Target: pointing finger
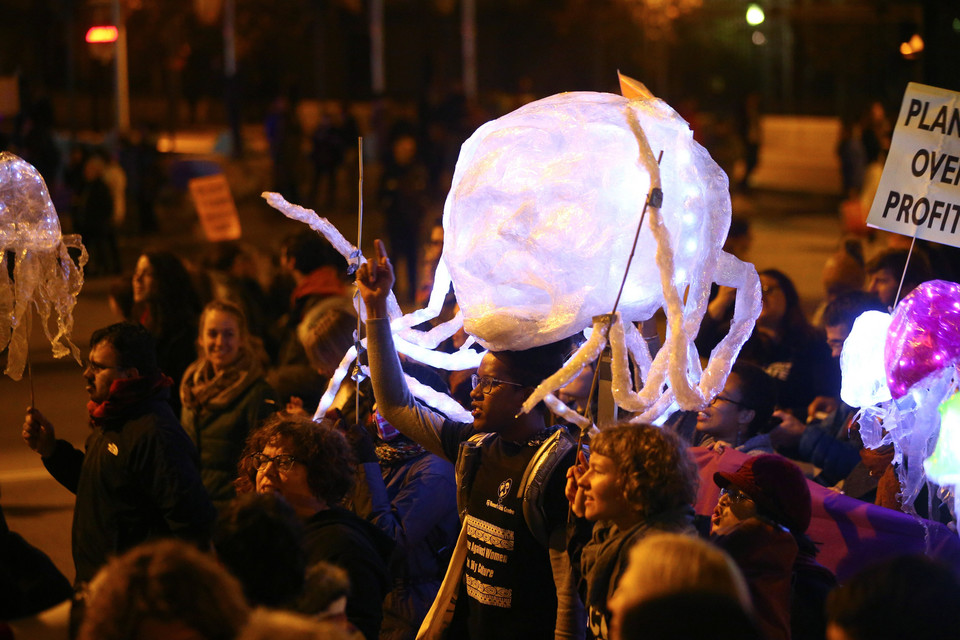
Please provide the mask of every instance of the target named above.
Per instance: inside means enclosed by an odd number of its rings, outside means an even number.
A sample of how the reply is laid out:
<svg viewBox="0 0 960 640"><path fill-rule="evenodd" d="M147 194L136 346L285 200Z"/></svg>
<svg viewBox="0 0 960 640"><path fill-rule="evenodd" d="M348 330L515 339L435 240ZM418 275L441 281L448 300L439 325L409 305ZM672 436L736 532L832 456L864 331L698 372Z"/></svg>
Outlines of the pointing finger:
<svg viewBox="0 0 960 640"><path fill-rule="evenodd" d="M385 245L381 240L376 240L380 262L380 265L385 268L388 263L389 265L389 257L386 250Z"/></svg>
<svg viewBox="0 0 960 640"><path fill-rule="evenodd" d="M363 264L368 268L366 275L366 281L369 285L376 281L378 273L377 272L380 260L378 258L369 260ZM375 239L375 247L378 255L380 251L379 245L380 241Z"/></svg>

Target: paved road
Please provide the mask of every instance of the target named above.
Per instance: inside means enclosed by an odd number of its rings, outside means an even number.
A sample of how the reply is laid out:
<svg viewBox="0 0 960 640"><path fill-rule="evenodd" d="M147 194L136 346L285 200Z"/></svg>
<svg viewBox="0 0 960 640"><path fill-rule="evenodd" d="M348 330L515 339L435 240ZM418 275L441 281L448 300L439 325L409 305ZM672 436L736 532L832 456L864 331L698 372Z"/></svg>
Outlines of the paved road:
<svg viewBox="0 0 960 640"><path fill-rule="evenodd" d="M49 554L71 580L74 571L70 554L70 530L74 497L48 477L37 456L27 449L19 436L24 409L29 403L30 385L26 378L18 383L0 376L0 486L3 506L10 526ZM794 278L807 308L813 308L820 296L820 270L825 259L836 247L839 231L831 199L764 192L736 203L736 208L752 217L754 240L750 258L759 269L776 266ZM80 365L72 361L55 361L38 327L31 339L35 404L57 426L57 434L81 448L87 431L86 400ZM283 234L300 228L259 202L254 196L262 186L256 182L257 170L241 167L238 200L246 239L264 248L275 248ZM85 356L91 331L114 321L107 303L108 279L88 279L76 310L75 338ZM129 268L143 246L162 244L187 252L201 245L195 224L184 217L163 235L148 242L127 239L123 255ZM369 216L364 245L371 244L382 222L375 215ZM335 221L349 238L354 232L353 214L345 212Z"/></svg>

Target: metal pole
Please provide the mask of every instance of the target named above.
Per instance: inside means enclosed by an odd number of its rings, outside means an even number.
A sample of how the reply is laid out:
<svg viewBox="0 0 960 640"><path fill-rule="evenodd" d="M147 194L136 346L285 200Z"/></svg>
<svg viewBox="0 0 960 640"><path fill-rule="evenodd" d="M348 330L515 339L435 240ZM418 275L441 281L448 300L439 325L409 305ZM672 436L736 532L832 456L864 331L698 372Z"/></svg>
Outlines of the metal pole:
<svg viewBox="0 0 960 640"><path fill-rule="evenodd" d="M119 132L130 130L129 82L128 81L127 40L126 27L120 0L112 0L113 19L118 32L116 44L115 69L116 125Z"/></svg>
<svg viewBox="0 0 960 640"><path fill-rule="evenodd" d="M371 75L372 91L374 96L381 95L386 91L385 78L384 41L384 0L371 0L370 11L370 33L371 47L370 51L371 63Z"/></svg>
<svg viewBox="0 0 960 640"><path fill-rule="evenodd" d="M222 34L224 46L224 93L225 105L232 138L232 156L238 158L242 156L243 146L240 98L237 77L236 46L236 13L235 0L225 0L223 7L223 15Z"/></svg>
<svg viewBox="0 0 960 640"><path fill-rule="evenodd" d="M229 78L235 77L237 69L236 65L235 36L235 0L225 0L223 8L223 30L222 30L224 46L224 74Z"/></svg>
<svg viewBox="0 0 960 640"><path fill-rule="evenodd" d="M463 0L462 5L461 25L463 70L463 85L465 97L471 101L475 101L478 91L477 70L476 35L476 0Z"/></svg>

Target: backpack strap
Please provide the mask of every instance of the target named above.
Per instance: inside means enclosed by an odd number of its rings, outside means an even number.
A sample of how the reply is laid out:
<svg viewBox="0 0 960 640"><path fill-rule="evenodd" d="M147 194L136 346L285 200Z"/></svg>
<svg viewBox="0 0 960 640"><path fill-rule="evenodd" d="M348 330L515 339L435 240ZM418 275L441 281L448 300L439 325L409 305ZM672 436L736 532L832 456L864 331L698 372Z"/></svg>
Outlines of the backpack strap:
<svg viewBox="0 0 960 640"><path fill-rule="evenodd" d="M550 480L569 452L576 448L576 442L562 426L556 430L540 447L526 468L519 489L524 520L535 539L547 549L550 530L550 525L545 504L545 492Z"/></svg>
<svg viewBox="0 0 960 640"><path fill-rule="evenodd" d="M487 440L496 434L490 433L476 433L468 439L461 442L459 446L455 467L455 476L457 492L457 508L461 522L465 517L474 480L480 464L482 447Z"/></svg>

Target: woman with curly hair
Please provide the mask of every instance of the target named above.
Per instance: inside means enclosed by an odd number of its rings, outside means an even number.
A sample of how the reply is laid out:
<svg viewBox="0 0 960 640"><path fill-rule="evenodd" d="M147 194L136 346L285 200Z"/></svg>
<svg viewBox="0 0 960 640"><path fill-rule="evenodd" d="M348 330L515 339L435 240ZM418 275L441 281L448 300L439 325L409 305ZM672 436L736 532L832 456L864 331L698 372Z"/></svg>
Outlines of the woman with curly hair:
<svg viewBox="0 0 960 640"><path fill-rule="evenodd" d="M343 434L328 421L317 423L303 417L277 413L249 435L239 467L238 492L278 493L284 497L304 523L304 541L309 565L323 561L346 569L351 585L346 612L348 620L359 629L368 640L377 639L382 618L382 601L390 586L387 565L394 544L385 534L340 505L354 484L356 465L351 449Z"/></svg>
<svg viewBox="0 0 960 640"><path fill-rule="evenodd" d="M629 549L636 542L652 532L665 531L695 535L692 504L696 497L698 478L696 468L678 437L671 432L646 424L633 425L626 424L605 429L592 439L589 463L581 453L578 464L568 469L566 493L574 514L581 520L568 548L588 618L587 638L610 639L611 617L607 604L627 566Z"/></svg>

